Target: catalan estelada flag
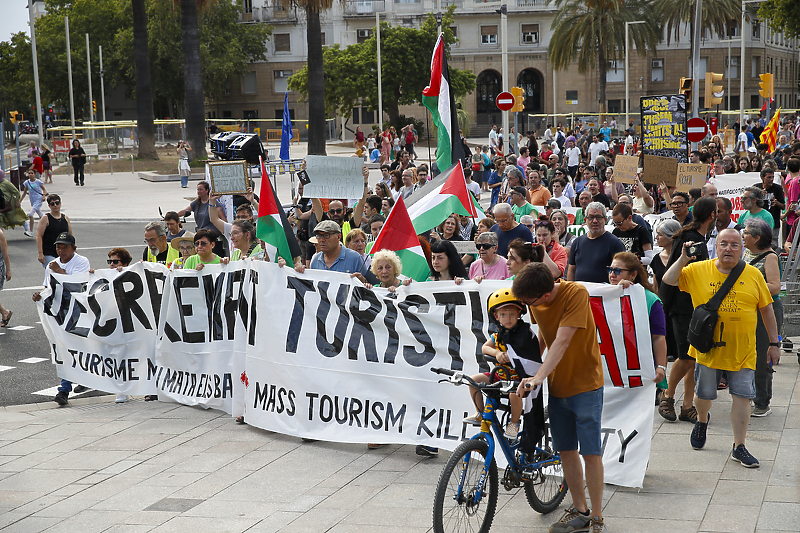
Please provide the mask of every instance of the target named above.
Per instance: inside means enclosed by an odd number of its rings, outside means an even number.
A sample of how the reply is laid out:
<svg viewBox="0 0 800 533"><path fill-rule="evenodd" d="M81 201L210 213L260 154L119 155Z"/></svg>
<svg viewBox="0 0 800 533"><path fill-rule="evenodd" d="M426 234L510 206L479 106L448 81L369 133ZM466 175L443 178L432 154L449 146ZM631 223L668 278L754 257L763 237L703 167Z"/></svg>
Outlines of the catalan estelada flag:
<svg viewBox="0 0 800 533"><path fill-rule="evenodd" d="M779 122L781 108L778 108L767 126L760 135L760 142L768 144L769 152L774 152L776 148L776 141L778 132L780 127Z"/></svg>

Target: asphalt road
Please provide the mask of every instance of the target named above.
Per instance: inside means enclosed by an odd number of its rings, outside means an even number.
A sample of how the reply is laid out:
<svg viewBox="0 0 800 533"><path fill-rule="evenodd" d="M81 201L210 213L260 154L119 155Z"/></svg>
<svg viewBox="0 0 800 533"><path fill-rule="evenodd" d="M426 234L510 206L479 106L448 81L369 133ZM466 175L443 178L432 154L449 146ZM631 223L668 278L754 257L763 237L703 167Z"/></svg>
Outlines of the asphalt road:
<svg viewBox="0 0 800 533"><path fill-rule="evenodd" d="M44 269L37 260L35 239L24 236L22 228L5 231L12 267L12 278L0 293L0 299L5 307L14 312L8 327L0 329L0 406L34 403L51 401L55 392L43 392L56 387L59 383L54 366L50 363L50 352L46 338L42 330L35 304L31 300L31 294L40 288L44 277ZM125 247L135 259L140 258L145 246L143 242L143 223L73 223L79 254L86 256L94 268L106 268L107 251L116 246ZM107 393L91 391L77 396L82 397Z"/></svg>

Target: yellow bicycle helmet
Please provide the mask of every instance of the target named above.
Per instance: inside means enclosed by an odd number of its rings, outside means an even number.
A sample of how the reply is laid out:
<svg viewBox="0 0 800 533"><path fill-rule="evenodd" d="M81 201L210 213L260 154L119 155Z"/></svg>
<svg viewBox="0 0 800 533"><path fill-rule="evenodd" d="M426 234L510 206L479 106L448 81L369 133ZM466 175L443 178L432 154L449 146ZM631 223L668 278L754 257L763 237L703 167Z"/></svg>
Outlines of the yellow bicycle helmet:
<svg viewBox="0 0 800 533"><path fill-rule="evenodd" d="M497 307L508 304L516 305L521 310L521 314L524 315L527 311L527 307L515 297L510 287L495 291L491 294L488 300L488 311L491 318L493 316L493 312Z"/></svg>

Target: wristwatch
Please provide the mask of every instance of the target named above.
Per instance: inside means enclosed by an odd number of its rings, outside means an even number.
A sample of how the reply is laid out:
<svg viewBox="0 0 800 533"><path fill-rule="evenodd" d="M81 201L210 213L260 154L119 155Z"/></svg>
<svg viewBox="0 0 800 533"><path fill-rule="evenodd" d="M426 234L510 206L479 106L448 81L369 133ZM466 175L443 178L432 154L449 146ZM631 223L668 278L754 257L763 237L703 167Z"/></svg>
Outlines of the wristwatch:
<svg viewBox="0 0 800 533"><path fill-rule="evenodd" d="M771 347L780 347L781 345L781 343L779 342L770 342L769 345Z"/></svg>

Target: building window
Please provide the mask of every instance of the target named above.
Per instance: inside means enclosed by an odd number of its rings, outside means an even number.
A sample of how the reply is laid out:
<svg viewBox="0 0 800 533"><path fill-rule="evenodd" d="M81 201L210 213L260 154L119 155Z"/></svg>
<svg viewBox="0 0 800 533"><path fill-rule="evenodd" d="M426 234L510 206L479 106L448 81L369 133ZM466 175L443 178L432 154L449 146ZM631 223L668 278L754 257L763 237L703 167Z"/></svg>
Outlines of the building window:
<svg viewBox="0 0 800 533"><path fill-rule="evenodd" d="M274 112L274 118L277 120L282 120L284 111L283 107L279 109L275 109ZM295 120L295 110L292 108L289 109L290 120L293 121Z"/></svg>
<svg viewBox="0 0 800 533"><path fill-rule="evenodd" d="M756 19L754 19L752 23L752 34L751 38L754 40L760 40L761 36L761 31L760 33L761 25L760 20Z"/></svg>
<svg viewBox="0 0 800 533"><path fill-rule="evenodd" d="M243 118L245 119L249 119L253 120L258 119L258 110L244 110L243 113Z"/></svg>
<svg viewBox="0 0 800 533"><path fill-rule="evenodd" d="M395 3L404 4L416 4L420 3L421 0L395 0Z"/></svg>
<svg viewBox="0 0 800 533"><path fill-rule="evenodd" d="M578 99L578 91L576 90L567 90L566 93L565 98L568 104L569 103L577 103Z"/></svg>
<svg viewBox="0 0 800 533"><path fill-rule="evenodd" d="M761 68L760 63L760 56L753 56L751 59L751 77L756 79L760 73Z"/></svg>
<svg viewBox="0 0 800 533"><path fill-rule="evenodd" d="M760 108L762 104L761 103L759 94L755 94L757 95L751 95L751 97L750 108L755 109Z"/></svg>
<svg viewBox="0 0 800 533"><path fill-rule="evenodd" d="M537 45L539 42L539 24L521 24L521 45Z"/></svg>
<svg viewBox="0 0 800 533"><path fill-rule="evenodd" d="M486 45L496 45L498 42L498 28L495 24L491 26L481 26L481 44Z"/></svg>
<svg viewBox="0 0 800 533"><path fill-rule="evenodd" d="M360 123L359 118L359 109L358 107L354 107L353 109L352 107L352 121L355 125Z"/></svg>
<svg viewBox="0 0 800 533"><path fill-rule="evenodd" d="M325 32L321 32L321 42L322 46L325 46L326 44L325 36Z"/></svg>
<svg viewBox="0 0 800 533"><path fill-rule="evenodd" d="M608 69L606 73L606 80L608 83L619 82L624 82L624 62L620 61L608 61Z"/></svg>
<svg viewBox="0 0 800 533"><path fill-rule="evenodd" d="M664 81L664 58L656 58L651 61L651 81L655 82L659 82Z"/></svg>
<svg viewBox="0 0 800 533"><path fill-rule="evenodd" d="M288 87L288 79L292 74L292 70L275 70L274 73L274 85L276 93L283 93L289 90Z"/></svg>
<svg viewBox="0 0 800 533"><path fill-rule="evenodd" d="M229 110L223 110L222 113L222 118L227 119L233 118L232 116L232 112Z"/></svg>
<svg viewBox="0 0 800 533"><path fill-rule="evenodd" d="M367 41L372 35L372 30L370 29L358 29L357 32L357 43L361 44Z"/></svg>
<svg viewBox="0 0 800 533"><path fill-rule="evenodd" d="M375 122L375 113L367 108L362 106L361 110L361 114L362 124L371 124Z"/></svg>
<svg viewBox="0 0 800 533"><path fill-rule="evenodd" d="M727 65L728 59L726 56L726 71L725 76L726 78L735 79L739 77L740 65L740 57L730 57L730 65Z"/></svg>
<svg viewBox="0 0 800 533"><path fill-rule="evenodd" d="M621 103L622 101L618 99L616 100L608 100L608 112L611 113L620 113L622 109Z"/></svg>
<svg viewBox="0 0 800 533"><path fill-rule="evenodd" d="M733 22L728 25L727 32L727 38L731 38L738 37L739 35L739 26L738 22Z"/></svg>
<svg viewBox="0 0 800 533"><path fill-rule="evenodd" d="M244 0L244 10L243 8L244 13L252 13L253 9L252 4L252 0Z"/></svg>
<svg viewBox="0 0 800 533"><path fill-rule="evenodd" d="M242 87L242 94L257 94L257 83L256 72L248 72L243 76Z"/></svg>
<svg viewBox="0 0 800 533"><path fill-rule="evenodd" d="M454 38L457 40L458 38L458 27L456 26L450 26L449 28L452 33Z"/></svg>
<svg viewBox="0 0 800 533"><path fill-rule="evenodd" d="M704 79L707 71L707 67L708 59L707 57L701 57L699 63L699 75L700 79Z"/></svg>
<svg viewBox="0 0 800 533"><path fill-rule="evenodd" d="M275 52L291 52L290 41L290 33L281 33L279 34L274 34L273 36L274 48Z"/></svg>

